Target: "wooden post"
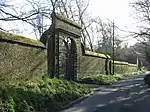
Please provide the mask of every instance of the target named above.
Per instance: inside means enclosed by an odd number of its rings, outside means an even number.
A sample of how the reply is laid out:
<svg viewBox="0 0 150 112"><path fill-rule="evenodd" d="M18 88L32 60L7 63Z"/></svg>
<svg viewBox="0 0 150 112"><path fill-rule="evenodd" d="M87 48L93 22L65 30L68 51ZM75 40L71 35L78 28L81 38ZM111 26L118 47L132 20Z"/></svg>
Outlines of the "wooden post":
<svg viewBox="0 0 150 112"><path fill-rule="evenodd" d="M115 74L114 71L114 20L113 23L113 69L112 74L114 75Z"/></svg>

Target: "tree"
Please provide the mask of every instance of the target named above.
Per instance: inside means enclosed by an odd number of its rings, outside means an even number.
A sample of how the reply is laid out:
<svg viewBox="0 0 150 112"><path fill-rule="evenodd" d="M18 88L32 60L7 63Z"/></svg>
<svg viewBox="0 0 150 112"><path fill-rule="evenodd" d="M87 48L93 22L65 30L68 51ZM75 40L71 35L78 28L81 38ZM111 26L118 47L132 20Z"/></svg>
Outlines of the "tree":
<svg viewBox="0 0 150 112"><path fill-rule="evenodd" d="M0 17L0 21L14 21L21 20L30 24L33 24L28 20L33 20L34 18L33 17L39 13L37 12L31 12L25 13L27 12L20 12L22 11L18 12L17 7L13 6L15 5L10 5L2 2L2 4L0 4L1 8L0 6L0 15L1 13Z"/></svg>
<svg viewBox="0 0 150 112"><path fill-rule="evenodd" d="M2 16L0 16L0 21L6 21L4 22L13 21L19 21L17 20L23 21L24 24L30 24L33 29L33 31L37 38L38 39L44 31L45 30L50 26L51 22L50 14L54 11L58 13L60 13L73 20L81 24L82 29L82 38L81 38L84 44L85 44L86 39L90 45L91 43L90 35L87 30L87 28L92 24L88 22L90 21L90 20L86 10L87 10L89 3L89 1L85 0L45 0L25 0L25 4L23 5L23 9L27 9L28 10L23 10L14 6L15 5L10 5L13 7L7 7L7 5L6 4L0 5L4 7L3 9L1 8L0 12Z"/></svg>
<svg viewBox="0 0 150 112"><path fill-rule="evenodd" d="M145 58L149 64L150 66L150 60L149 55L150 57L150 50L149 52L150 46L150 1L148 0L137 0L139 1L135 1L134 3L131 3L131 6L135 9L136 15L138 19L142 23L140 27L140 31L138 33L134 33L136 34L136 37L140 37L140 40L142 44L142 51L145 57Z"/></svg>
<svg viewBox="0 0 150 112"><path fill-rule="evenodd" d="M56 2L55 0L55 5L53 5L53 10L55 10L55 12L59 13L66 16L67 18L71 19L76 22L80 24L82 28L82 32L81 33L82 35L81 40L83 43L84 47L86 47L86 41L89 45L91 50L93 50L93 43L92 39L93 37L92 30L93 30L91 26L92 24L92 19L88 14L86 10L87 10L89 3L89 1L83 0L57 0ZM53 4L54 1L51 0L51 4ZM91 31L91 33L88 32Z"/></svg>
<svg viewBox="0 0 150 112"><path fill-rule="evenodd" d="M103 48L103 52L107 53L111 51L112 46L111 42L112 32L111 22L106 23L101 20L97 18L93 18L88 14L87 9L89 5L89 0L25 0L25 4L22 7L22 9L18 7L17 7L12 4L7 3L7 5L3 3L3 8L1 8L0 12L3 16L0 16L0 21L8 22L9 21L13 21L21 22L25 26L29 25L32 28L29 30L32 30L36 37L36 39L40 39L40 38L44 31L50 27L51 23L51 18L50 16L53 11L60 13L71 19L81 24L82 30L81 34L82 34L81 40L85 48L89 47L93 52L94 48L94 42L97 38L98 42L99 49L101 47ZM23 9L27 9L25 10L21 10Z"/></svg>
<svg viewBox="0 0 150 112"><path fill-rule="evenodd" d="M20 6L15 5L15 2L17 1L12 2L4 1L5 2L1 2L0 5L0 21L3 21L4 24L9 23L7 24L11 24L12 27L12 24L16 24L14 25L17 26L17 24L22 24L22 26L26 26L28 25L36 27L34 26L37 26L32 22L36 20L36 16L40 14L39 13L38 11L35 11L31 9L30 6L31 5L24 5L28 2L26 0L25 4L21 4ZM15 30L10 28L9 27L9 31L18 31L21 29L17 28L19 29L16 28ZM30 9L32 10L28 10ZM3 29L2 27L1 29Z"/></svg>
<svg viewBox="0 0 150 112"><path fill-rule="evenodd" d="M144 44L142 43L144 42L140 42L138 43L133 46L131 46L133 50L134 49L136 53L142 62L144 66L146 66L150 65L150 61L147 60L150 60L149 54L150 50L149 51L149 46L148 46Z"/></svg>
<svg viewBox="0 0 150 112"><path fill-rule="evenodd" d="M105 21L102 21L99 17L95 19L94 18L95 28L95 32L96 30L95 34L97 34L94 36L97 36L97 45L96 52L102 52L108 54L112 56L113 54L113 39L112 41L113 37L112 39L113 35L113 26L112 22L108 20L104 22ZM119 56L119 51L121 48L121 42L122 42L119 38L118 34L116 32L115 35L114 44L115 50L115 56L116 54L115 58L118 54Z"/></svg>
<svg viewBox="0 0 150 112"><path fill-rule="evenodd" d="M89 45L91 50L93 50L93 46L92 35L91 33L90 35L89 30L90 30L92 34L92 32L92 30L90 26L92 25L92 17L91 19L87 12L87 9L89 5L89 0L88 1L84 0L59 0L57 1L57 5L58 7L56 8L57 12L58 12L73 20L77 22L81 25L82 29L81 35L82 34L81 40L83 43L84 47L86 47L86 41L87 41Z"/></svg>

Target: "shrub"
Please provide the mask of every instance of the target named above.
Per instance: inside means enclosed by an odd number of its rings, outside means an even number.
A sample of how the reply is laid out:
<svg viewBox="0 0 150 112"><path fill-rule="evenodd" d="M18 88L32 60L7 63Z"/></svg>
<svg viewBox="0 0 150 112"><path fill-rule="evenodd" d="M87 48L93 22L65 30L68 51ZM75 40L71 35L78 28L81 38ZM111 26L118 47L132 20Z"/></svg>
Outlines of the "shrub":
<svg viewBox="0 0 150 112"><path fill-rule="evenodd" d="M139 71L135 72L131 72L123 74L120 74L124 77L131 76L133 75L137 75L145 73L145 71Z"/></svg>
<svg viewBox="0 0 150 112"><path fill-rule="evenodd" d="M121 80L122 79L124 79L128 76L141 74L143 72L132 72L130 73L121 74L109 75L96 75L84 77L78 80L80 81L78 82L91 84L106 85L109 85L117 82Z"/></svg>
<svg viewBox="0 0 150 112"><path fill-rule="evenodd" d="M74 82L70 82L65 80L54 79L50 79L46 78L45 79L32 82L31 81L20 83L6 85L4 86L0 85L0 112L2 111L3 112L55 112L61 109L62 109L63 106L76 99L86 94L91 92L91 90Z"/></svg>
<svg viewBox="0 0 150 112"><path fill-rule="evenodd" d="M95 84L104 85L108 85L116 82L120 79L117 75L116 77L111 75L97 75L95 76L91 76L85 77L81 79L79 79L79 82L88 83Z"/></svg>

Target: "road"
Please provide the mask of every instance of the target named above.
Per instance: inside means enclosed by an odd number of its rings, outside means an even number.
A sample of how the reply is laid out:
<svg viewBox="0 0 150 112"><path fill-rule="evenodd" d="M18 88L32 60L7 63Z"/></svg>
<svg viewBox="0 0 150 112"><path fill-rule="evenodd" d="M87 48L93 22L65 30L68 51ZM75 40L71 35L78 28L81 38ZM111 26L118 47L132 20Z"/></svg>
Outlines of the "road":
<svg viewBox="0 0 150 112"><path fill-rule="evenodd" d="M150 87L149 89L147 85L145 85L143 79L144 75L140 75L136 76L129 76L127 80L123 80L118 83L108 86L104 86L100 87L99 91L96 91L93 95L77 104L70 108L63 111L64 112L150 112Z"/></svg>

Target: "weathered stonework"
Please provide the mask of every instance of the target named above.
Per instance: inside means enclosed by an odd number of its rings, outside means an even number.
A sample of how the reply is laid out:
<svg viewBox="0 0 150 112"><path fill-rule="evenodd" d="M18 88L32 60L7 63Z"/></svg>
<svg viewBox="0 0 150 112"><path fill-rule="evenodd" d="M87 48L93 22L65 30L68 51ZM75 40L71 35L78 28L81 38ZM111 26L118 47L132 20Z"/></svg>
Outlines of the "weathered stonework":
<svg viewBox="0 0 150 112"><path fill-rule="evenodd" d="M26 80L38 77L42 77L42 75L47 73L47 59L46 54L47 56L46 50L42 43L38 41L34 40L31 39L31 40L24 37L20 37L22 38L19 40L20 36L15 35L8 33L0 31L0 80L3 81L9 81L22 80ZM13 36L15 37L13 40Z"/></svg>
<svg viewBox="0 0 150 112"><path fill-rule="evenodd" d="M47 43L49 44L48 50L48 54L50 54L50 56L48 56L48 62L49 62L48 66L49 70L49 74L53 74L52 75L53 78L55 74L56 77L59 77L60 71L63 71L59 68L61 68L62 62L59 61L61 61L62 49L63 48L62 44L65 43L66 51L63 51L68 54L64 59L68 59L66 60L68 61L64 62L64 66L66 66L66 73L65 73L67 77L70 76L66 79L72 79L72 76L75 80L77 79L88 75L107 74L111 74L112 72L112 63L111 58L109 55L96 53L94 52L88 51L82 52L84 51L81 45L81 29L80 25L79 25L73 21L72 21L64 16L54 13L52 14L51 37L48 39L51 40ZM125 72L136 71L137 69L137 67L136 66L132 66L132 67L125 63L116 61L115 68L115 73L121 73ZM69 48L69 45L67 41L69 38L70 44L73 48ZM128 69L129 67L133 69ZM74 64L73 66L71 65ZM72 51L73 49L73 53ZM53 52L53 56L52 54Z"/></svg>
<svg viewBox="0 0 150 112"><path fill-rule="evenodd" d="M112 70L112 66L111 57L101 54L90 52L85 52L83 47L81 44L81 27L74 22L58 14L53 14L52 16L53 22L52 20L52 25L48 30L43 36L43 41L46 46L44 46L41 42L16 35L0 31L0 80L5 81L26 80L33 79L37 77L42 77L43 74L47 74L52 77L56 77L60 78L61 76L65 74L65 78L69 80L76 80L79 78L89 75L106 74L110 74ZM137 66L133 64L125 63L127 62L121 62L115 61L115 73L120 73L137 71Z"/></svg>
<svg viewBox="0 0 150 112"><path fill-rule="evenodd" d="M50 16L52 16L52 23L50 31L51 36L49 37L47 36L45 40L48 40L48 46L47 50L48 54L48 73L51 77L55 77L54 76L59 78L60 76L64 74L66 76L63 76L69 80L76 80L77 78L78 67L79 63L78 62L80 61L79 58L81 55L81 43L80 39L81 35L81 27L73 21L72 21L68 19L64 16L60 15L56 13L54 13ZM63 65L64 63L64 67Z"/></svg>

